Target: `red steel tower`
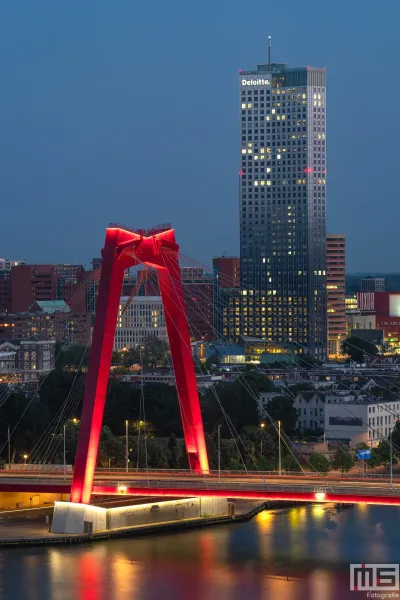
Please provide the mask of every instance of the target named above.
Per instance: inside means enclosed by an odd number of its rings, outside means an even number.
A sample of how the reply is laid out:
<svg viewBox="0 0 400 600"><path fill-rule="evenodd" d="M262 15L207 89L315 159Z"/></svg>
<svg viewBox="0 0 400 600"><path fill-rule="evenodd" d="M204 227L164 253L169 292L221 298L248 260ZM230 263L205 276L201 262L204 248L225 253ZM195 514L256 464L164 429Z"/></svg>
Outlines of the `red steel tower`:
<svg viewBox="0 0 400 600"><path fill-rule="evenodd" d="M114 338L125 269L140 264L147 264L157 270L175 376L185 441L190 468L200 473L207 473L209 468L192 354L178 259L179 247L176 243L174 231L168 224L149 230L132 230L116 225L111 225L106 231L105 245L102 254L102 267L89 365L71 493L71 502L89 503L97 459Z"/></svg>

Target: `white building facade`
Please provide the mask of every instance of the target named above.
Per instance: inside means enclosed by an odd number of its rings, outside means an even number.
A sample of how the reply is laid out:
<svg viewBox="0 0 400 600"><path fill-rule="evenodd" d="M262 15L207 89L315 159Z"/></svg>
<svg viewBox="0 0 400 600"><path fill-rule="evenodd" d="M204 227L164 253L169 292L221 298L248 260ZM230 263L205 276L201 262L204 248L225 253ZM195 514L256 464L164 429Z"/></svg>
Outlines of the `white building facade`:
<svg viewBox="0 0 400 600"><path fill-rule="evenodd" d="M124 313L123 312L125 306L129 300L129 296L122 296L120 302L119 311L114 343L114 350L118 351L125 350L136 347L143 344L147 337L154 336L166 340L167 336L166 327L161 298L160 296L135 296L126 309Z"/></svg>

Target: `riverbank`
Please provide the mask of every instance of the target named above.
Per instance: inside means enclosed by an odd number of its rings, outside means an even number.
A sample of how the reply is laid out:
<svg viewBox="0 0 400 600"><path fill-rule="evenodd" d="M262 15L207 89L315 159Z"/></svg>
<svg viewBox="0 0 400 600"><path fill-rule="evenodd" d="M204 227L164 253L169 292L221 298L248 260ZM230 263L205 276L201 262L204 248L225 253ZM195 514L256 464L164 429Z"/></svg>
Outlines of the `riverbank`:
<svg viewBox="0 0 400 600"><path fill-rule="evenodd" d="M283 510L300 503L267 501L261 504L255 501L235 501L235 516L202 517L175 521L169 521L153 524L139 525L109 530L98 531L91 534L52 534L49 530L48 523L38 523L18 521L12 525L8 524L0 526L0 547L8 547L62 545L69 545L82 544L126 537L133 537L185 530L206 527L222 524L238 523L250 520L260 512L266 510Z"/></svg>

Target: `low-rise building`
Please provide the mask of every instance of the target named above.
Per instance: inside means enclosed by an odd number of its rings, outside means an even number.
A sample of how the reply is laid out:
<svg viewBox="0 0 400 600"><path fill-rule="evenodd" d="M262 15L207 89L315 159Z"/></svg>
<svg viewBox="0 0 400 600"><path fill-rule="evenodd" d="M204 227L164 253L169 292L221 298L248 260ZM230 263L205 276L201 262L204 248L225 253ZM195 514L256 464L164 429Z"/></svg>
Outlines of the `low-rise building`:
<svg viewBox="0 0 400 600"><path fill-rule="evenodd" d="M50 300L52 301L40 301L34 302L29 311L22 313L0 313L0 341L5 340L21 340L29 338L33 335L37 335L49 339L54 339L62 344L75 345L87 345L91 343L91 317L89 313L79 314L74 314L64 301Z"/></svg>
<svg viewBox="0 0 400 600"><path fill-rule="evenodd" d="M351 400L338 403L330 402L325 403L325 435L327 440L337 441L335 440L348 441L352 447L362 442L375 446L383 439L388 438L396 422L400 417L400 403L399 398L387 399L382 399L369 396L360 396Z"/></svg>
<svg viewBox="0 0 400 600"><path fill-rule="evenodd" d="M41 376L46 374L53 370L55 365L55 352L56 340L43 338L39 336L33 336L27 339L7 341L0 344L0 378L2 383L13 382L37 382Z"/></svg>

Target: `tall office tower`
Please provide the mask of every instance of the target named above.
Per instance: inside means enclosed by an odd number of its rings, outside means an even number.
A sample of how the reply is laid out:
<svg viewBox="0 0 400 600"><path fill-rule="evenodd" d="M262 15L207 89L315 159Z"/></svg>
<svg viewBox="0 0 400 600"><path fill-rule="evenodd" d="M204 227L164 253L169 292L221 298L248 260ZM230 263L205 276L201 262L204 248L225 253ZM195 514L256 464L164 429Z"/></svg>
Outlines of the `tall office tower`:
<svg viewBox="0 0 400 600"><path fill-rule="evenodd" d="M262 337L272 341L295 343L299 352L308 351L324 358L326 354L327 323L326 308L326 194L325 190L326 170L326 76L325 69L305 68L289 68L283 63L259 64L255 70L239 72L241 120L239 187L240 193L240 224L241 284L247 291L243 313L244 334Z"/></svg>
<svg viewBox="0 0 400 600"><path fill-rule="evenodd" d="M328 339L328 356L332 358L341 354L341 347L342 343L346 337L346 292L345 269L345 236L342 234L328 234L326 243L327 245L326 263L327 305Z"/></svg>

